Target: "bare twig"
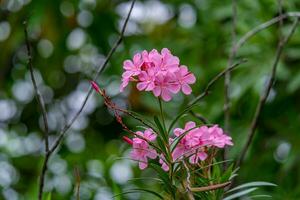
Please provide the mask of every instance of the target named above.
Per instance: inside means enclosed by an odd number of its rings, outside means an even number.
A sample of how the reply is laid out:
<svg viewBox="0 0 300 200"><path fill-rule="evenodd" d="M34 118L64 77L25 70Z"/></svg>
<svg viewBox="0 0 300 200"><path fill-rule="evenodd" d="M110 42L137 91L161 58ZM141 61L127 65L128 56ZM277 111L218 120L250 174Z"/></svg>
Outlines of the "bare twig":
<svg viewBox="0 0 300 200"><path fill-rule="evenodd" d="M43 164L41 173L39 179L39 186L38 199L41 200L42 198L42 192L44 185L45 172L47 171L47 164L49 157L49 145L48 132L49 134L48 122L47 113L43 99L43 98L38 88L35 78L33 68L32 60L32 56L28 34L27 27L27 21L23 21L24 27L24 31L26 44L28 59L28 65L32 82L33 84L36 95L36 98L40 107L41 107L42 115L44 124L44 128L45 150L45 156Z"/></svg>
<svg viewBox="0 0 300 200"><path fill-rule="evenodd" d="M284 47L288 41L295 31L298 24L298 18L296 18L290 31L286 37L281 39L280 40L278 44L274 61L272 67L271 76L268 82L265 90L261 96L258 104L256 108L255 114L251 123L251 125L249 133L247 138L246 143L238 160L236 166L240 166L242 163L249 147L254 137L257 126L258 121L260 114L270 92L275 79L276 72L278 63Z"/></svg>
<svg viewBox="0 0 300 200"><path fill-rule="evenodd" d="M282 20L290 17L295 18L300 18L300 12L288 12L280 16L278 16L259 25L248 32L242 37L238 40L235 46L235 51L239 51L237 50L242 47L248 40L259 32L281 21Z"/></svg>
<svg viewBox="0 0 300 200"><path fill-rule="evenodd" d="M106 67L110 59L120 44L123 39L124 33L126 28L132 11L136 0L133 0L131 4L131 5L130 9L126 18L120 34L119 37L108 54L104 62L98 69L93 80L95 81L104 70ZM59 136L50 150L52 152L56 149L62 140L64 136L69 129L73 124L79 116L84 108L93 90L92 87L90 87L86 96L80 108L75 115L70 121L62 130L59 135Z"/></svg>
<svg viewBox="0 0 300 200"><path fill-rule="evenodd" d="M282 37L282 31L283 23L283 19L280 19L279 24L278 34L281 41ZM278 0L278 9L279 15L280 17L283 13L283 8L282 5L283 7L282 2L283 4L282 0Z"/></svg>
<svg viewBox="0 0 300 200"><path fill-rule="evenodd" d="M195 113L195 112L191 110L190 113L191 115L198 119L204 124L210 124L209 120L205 118L205 117L198 113Z"/></svg>
<svg viewBox="0 0 300 200"><path fill-rule="evenodd" d="M40 179L38 196L38 200L42 200L42 199L44 184L45 175L47 170L47 166L49 159L53 153L57 148L63 139L65 135L69 129L80 115L93 91L92 87L90 87L86 96L82 104L77 112L67 125L66 124L59 134L58 138L56 140L50 149L48 145L48 139L47 141L47 145L45 146L48 146L44 160L42 170L40 175ZM133 0L131 4L130 9L124 23L120 33L119 37L108 54L104 62L98 69L95 75L93 80L96 80L102 72L103 72L112 56L120 44L123 39L124 33L126 28L133 8L136 0ZM31 55L30 57L29 56L31 62ZM26 34L27 36L27 32L26 30Z"/></svg>
<svg viewBox="0 0 300 200"><path fill-rule="evenodd" d="M228 182L217 184L203 187L191 188L190 188L192 192L199 192L210 191L218 189L223 188L231 184L231 183L229 180Z"/></svg>
<svg viewBox="0 0 300 200"><path fill-rule="evenodd" d="M224 88L224 126L225 130L229 135L230 131L229 132L230 125L230 104L231 106L230 97L230 83L231 75L230 71L229 71L225 73ZM236 50L235 46L236 38L237 32L236 34L237 18L237 4L236 0L232 0L232 26L231 35L232 45L230 55L229 55L227 67L229 67L231 66L236 55ZM227 158L227 148L225 148L223 152L223 160L226 160ZM224 163L224 168L226 168L227 163Z"/></svg>
<svg viewBox="0 0 300 200"><path fill-rule="evenodd" d="M190 179L191 177L189 169L184 160L182 162L185 169L186 169L187 175L186 179L187 180L183 181L183 184L186 190L187 194L189 200L195 200L194 196L191 190L191 184Z"/></svg>
<svg viewBox="0 0 300 200"><path fill-rule="evenodd" d="M42 112L42 116L44 124L44 128L45 150L46 152L49 151L49 147L48 134L49 130L48 125L47 113L44 101L42 96L38 88L34 74L32 60L32 56L29 38L28 36L27 25L27 21L24 21L23 23L24 27L24 31L26 44L28 60L28 67L29 69L32 82L36 94L36 98L40 107Z"/></svg>
<svg viewBox="0 0 300 200"><path fill-rule="evenodd" d="M80 200L80 183L81 181L79 169L76 167L75 166L74 173L76 181L75 192L76 200Z"/></svg>
<svg viewBox="0 0 300 200"><path fill-rule="evenodd" d="M241 64L246 62L247 61L246 59L242 59L228 68L225 69L215 76L207 85L204 91L188 104L188 107L195 105L197 102L209 94L210 89L220 78L224 76L227 71L231 71L233 70Z"/></svg>
<svg viewBox="0 0 300 200"><path fill-rule="evenodd" d="M224 127L227 132L229 132L230 108L230 94L229 96L230 90L230 75L231 75L230 71L227 71L225 74L224 87L225 85L224 100ZM232 26L231 35L232 45L231 50L228 61L227 67L230 67L232 64L236 54L235 44L236 40L236 33L237 13L237 5L236 0L232 0Z"/></svg>

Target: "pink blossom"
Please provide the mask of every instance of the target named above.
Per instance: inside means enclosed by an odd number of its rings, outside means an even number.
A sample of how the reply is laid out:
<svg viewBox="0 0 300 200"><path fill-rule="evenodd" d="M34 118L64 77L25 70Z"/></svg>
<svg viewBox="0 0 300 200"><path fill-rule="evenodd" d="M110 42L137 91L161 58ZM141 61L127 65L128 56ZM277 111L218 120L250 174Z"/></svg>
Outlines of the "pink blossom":
<svg viewBox="0 0 300 200"><path fill-rule="evenodd" d="M155 140L157 136L153 131L153 130L149 128L148 130L147 128L144 132L144 133L140 131L138 131L137 130L136 135L141 136L141 138L146 140L147 141L153 141Z"/></svg>
<svg viewBox="0 0 300 200"><path fill-rule="evenodd" d="M161 98L165 101L170 101L172 98L172 93L176 93L179 91L180 87L175 81L176 80L174 74L168 72L164 75L163 73L158 73L156 77L155 83L155 87L153 89L153 93L156 97L161 96Z"/></svg>
<svg viewBox="0 0 300 200"><path fill-rule="evenodd" d="M190 155L189 162L192 164L196 164L200 161L204 161L208 156L207 153L206 153L203 151L199 151L195 150L195 151L192 155L191 157Z"/></svg>
<svg viewBox="0 0 300 200"><path fill-rule="evenodd" d="M173 159L176 160L182 157L182 156L187 157L191 156L190 157L190 162L194 164L194 163L200 159L201 160L205 160L207 156L206 157L204 156L205 152L202 152L204 148L200 148L204 145L202 145L202 137L201 139L202 134L199 128L196 128L196 126L195 122L189 121L191 122L187 122L184 128L185 129L178 128L174 129L174 132L175 136L179 137L183 134L186 134L180 140L180 141L175 148L172 154Z"/></svg>
<svg viewBox="0 0 300 200"><path fill-rule="evenodd" d="M178 128L174 128L174 135L177 137L181 137L182 134L185 134L180 140L176 146L172 153L173 161L177 160L184 157L189 157L189 163L194 164L204 160L208 157L206 149L213 146L219 148L223 148L227 145L233 145L230 137L224 134L223 130L216 125L212 127L202 126L197 128L195 122L190 121L186 123L184 129ZM171 143L176 140L174 138Z"/></svg>
<svg viewBox="0 0 300 200"><path fill-rule="evenodd" d="M120 88L120 92L123 92L126 87L128 84L130 80L130 78L126 78L122 77L121 85Z"/></svg>
<svg viewBox="0 0 300 200"><path fill-rule="evenodd" d="M215 125L209 128L210 136L210 140L211 140L213 145L219 148L224 148L226 144L232 146L233 144L231 140L233 139L231 137L226 135L221 128L218 127L218 125Z"/></svg>
<svg viewBox="0 0 300 200"><path fill-rule="evenodd" d="M132 81L137 82L137 86L136 86L139 91L152 91L156 97L160 96L164 101L170 101L175 93L176 95L180 90L187 95L191 94L192 90L189 85L195 83L196 80L194 75L190 72L188 70L186 66L180 66L179 58L171 54L170 50L163 48L160 53L155 49L151 50L149 53L145 50L140 53L135 54L132 61L128 60L124 61L123 65L124 71L122 75L122 82L120 88L121 93L127 85Z"/></svg>
<svg viewBox="0 0 300 200"><path fill-rule="evenodd" d="M162 57L162 61L160 66L161 68L161 70L167 70L165 71L176 72L174 71L178 70L179 62L179 58L175 56L173 56L169 50L170 49L164 48L163 48L161 52Z"/></svg>
<svg viewBox="0 0 300 200"><path fill-rule="evenodd" d="M157 136L153 131L152 129L147 129L143 132L139 131L136 132L136 135L141 137L142 138L137 137L132 139L132 145L133 149L131 153L131 158L135 160L139 161L139 168L143 170L144 169L148 166L148 158L153 159L157 158L157 154L155 150L150 148L150 146L148 142L153 141L155 140Z"/></svg>
<svg viewBox="0 0 300 200"><path fill-rule="evenodd" d="M187 68L186 66L182 66L175 72L176 76L176 77L183 93L187 95L191 94L192 90L190 86L188 85L195 83L196 79L194 75L195 74L190 73Z"/></svg>
<svg viewBox="0 0 300 200"><path fill-rule="evenodd" d="M155 150L149 148L149 144L145 140L138 138L133 138L133 149L131 153L131 158L139 162L139 167L141 170L145 169L148 165L148 158L155 159L157 156L157 154Z"/></svg>
<svg viewBox="0 0 300 200"><path fill-rule="evenodd" d="M165 171L169 171L169 166L166 162L165 156L162 154L160 156L159 162L162 166L162 169Z"/></svg>
<svg viewBox="0 0 300 200"><path fill-rule="evenodd" d="M155 85L154 80L155 82L155 75L154 70L149 69L146 73L146 71L142 71L140 75L138 76L139 82L137 84L137 89L141 91L143 90L150 91L154 89Z"/></svg>
<svg viewBox="0 0 300 200"><path fill-rule="evenodd" d="M127 78L132 76L139 75L141 71L141 67L143 63L142 55L139 53L138 53L134 55L133 60L134 61L129 60L125 60L123 64L123 67L126 71L122 74L124 75L122 76Z"/></svg>

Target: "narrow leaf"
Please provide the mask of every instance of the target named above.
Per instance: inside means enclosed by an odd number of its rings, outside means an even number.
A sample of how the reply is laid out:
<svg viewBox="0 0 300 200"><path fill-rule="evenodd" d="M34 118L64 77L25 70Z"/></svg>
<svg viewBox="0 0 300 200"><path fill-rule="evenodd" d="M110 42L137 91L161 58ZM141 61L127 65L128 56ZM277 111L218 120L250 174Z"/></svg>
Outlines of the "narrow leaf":
<svg viewBox="0 0 300 200"><path fill-rule="evenodd" d="M268 186L277 186L277 185L272 183L259 181L257 182L251 182L240 185L226 192L228 193L238 190L243 189L249 187L253 187Z"/></svg>
<svg viewBox="0 0 300 200"><path fill-rule="evenodd" d="M272 196L268 195L252 195L254 196L250 196L250 198L272 198Z"/></svg>
<svg viewBox="0 0 300 200"><path fill-rule="evenodd" d="M235 199L239 197L241 197L254 191L258 189L259 188L251 188L249 189L243 190L239 192L233 194L224 198L223 200L230 200Z"/></svg>
<svg viewBox="0 0 300 200"><path fill-rule="evenodd" d="M164 142L168 143L168 138L167 138L164 130L162 125L157 116L154 116L154 121L156 125L160 132L160 136L163 138Z"/></svg>
<svg viewBox="0 0 300 200"><path fill-rule="evenodd" d="M146 189L140 188L135 188L137 189L132 189L121 193L119 194L114 195L112 198L114 199L116 197L121 196L126 194L135 193L145 192L146 193L152 194L160 199L164 200L164 198L158 193L154 191Z"/></svg>

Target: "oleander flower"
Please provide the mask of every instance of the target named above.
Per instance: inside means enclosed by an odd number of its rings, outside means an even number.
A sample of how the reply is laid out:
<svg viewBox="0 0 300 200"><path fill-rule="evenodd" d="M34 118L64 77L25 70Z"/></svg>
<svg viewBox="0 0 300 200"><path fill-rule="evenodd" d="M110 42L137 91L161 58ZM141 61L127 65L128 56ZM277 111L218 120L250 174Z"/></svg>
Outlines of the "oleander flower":
<svg viewBox="0 0 300 200"><path fill-rule="evenodd" d="M189 162L192 164L195 164L206 159L208 156L207 152L207 148L214 147L219 148L223 148L227 145L233 145L231 138L225 134L223 130L216 125L209 127L205 126L197 127L195 122L190 121L185 124L184 129L180 128L175 128L174 131L175 138L182 137L176 146L172 153L172 157L173 161L184 158L189 158ZM176 140L171 138L170 142L171 144ZM184 136L181 135L184 134Z"/></svg>
<svg viewBox="0 0 300 200"><path fill-rule="evenodd" d="M165 158L165 157L162 153L160 156L159 162L162 166L162 169L165 171L169 171L169 166L166 161Z"/></svg>
<svg viewBox="0 0 300 200"><path fill-rule="evenodd" d="M192 90L190 85L195 83L196 79L193 73L189 72L187 66L181 66L179 58L171 54L171 53L167 48L163 48L160 53L155 49L151 50L149 53L145 50L140 53L135 54L132 61L128 60L124 61L123 66L124 71L122 75L122 82L120 88L121 93L125 89L130 82L137 82L136 86L139 91L152 91L156 97L161 97L165 101L170 101L174 95L181 91L186 95L191 94Z"/></svg>
<svg viewBox="0 0 300 200"><path fill-rule="evenodd" d="M139 165L139 168L142 170L148 167L148 159L155 159L157 156L157 152L153 149L150 148L149 141L153 141L156 139L156 135L153 131L152 129L147 129L143 132L139 131L136 132L137 137L136 137L132 139L132 148L133 148L130 155L132 159L138 161Z"/></svg>

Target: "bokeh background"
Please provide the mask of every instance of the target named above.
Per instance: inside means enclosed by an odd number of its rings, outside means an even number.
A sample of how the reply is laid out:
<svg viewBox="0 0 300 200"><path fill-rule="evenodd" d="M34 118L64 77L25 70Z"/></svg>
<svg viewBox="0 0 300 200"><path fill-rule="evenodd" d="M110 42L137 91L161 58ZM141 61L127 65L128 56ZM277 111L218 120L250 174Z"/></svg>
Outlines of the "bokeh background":
<svg viewBox="0 0 300 200"><path fill-rule="evenodd" d="M104 59L116 39L130 5L130 1L108 0L53 0L49 1L29 0L0 0L0 199L13 200L36 199L38 177L41 167L43 155L42 124L41 113L34 97L34 93L26 63L27 58L22 24L24 20L28 19L29 34L33 50L33 60L38 84L46 103L51 131L50 142L56 138L57 133L79 108L89 86L88 82ZM197 81L193 88L193 95L186 97L182 95L176 96L173 101L164 105L169 120L191 99L202 91L211 78L226 67L231 44L231 0L205 0L148 0L137 1L127 28L124 40L110 61L107 70L99 77L98 82L119 106L129 108L146 116L150 116L158 113L158 106L152 94L137 92L134 87L129 87L123 94L119 93L120 77L122 70L122 62L141 50L168 48L181 59L181 63L187 65L196 75ZM73 173L76 167L80 172L81 182L80 199L108 200L115 194L132 188L143 187L159 190L154 181L142 181L132 178L143 177L155 177L153 171L139 171L135 163L121 157L128 157L128 147L121 139L125 133L109 111L105 108L101 96L93 94L83 112L68 133L62 145L49 162L49 170L46 176L45 190L52 193L52 199L74 199L75 178ZM261 191L272 195L273 199L300 200L300 28L298 28L283 52L276 76L276 81L259 120L258 129L245 163L239 171L238 183L253 181L267 181L275 183L279 187ZM238 58L247 58L248 62L233 72L231 96L232 102L232 114L230 131L235 145L229 150L231 159L235 159L239 154L244 143L259 95L264 88L269 76L278 40L278 25L274 25L258 34L246 43L238 52ZM276 0L238 1L237 13L237 37L239 38L254 27L278 15L278 4ZM213 123L218 123L223 126L224 82L222 78L212 89L212 93L199 104L195 111L202 114ZM300 2L296 0L287 0L283 2L283 12L300 10ZM132 194L115 199L154 199L146 194ZM134 130L139 130L137 122L125 117L126 124ZM287 31L291 24L291 20L284 20L283 32ZM179 126L190 119L196 120L189 115L180 120Z"/></svg>

